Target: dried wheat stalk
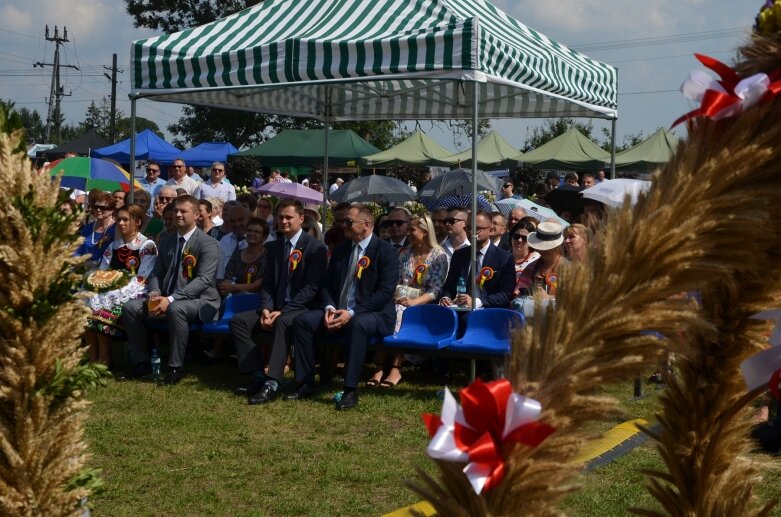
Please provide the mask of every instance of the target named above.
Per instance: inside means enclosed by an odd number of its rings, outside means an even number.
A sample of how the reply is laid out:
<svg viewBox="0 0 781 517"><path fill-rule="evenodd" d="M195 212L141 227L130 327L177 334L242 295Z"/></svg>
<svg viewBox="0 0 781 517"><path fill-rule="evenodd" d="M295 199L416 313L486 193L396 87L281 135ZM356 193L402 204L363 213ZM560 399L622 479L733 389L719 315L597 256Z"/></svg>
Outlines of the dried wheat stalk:
<svg viewBox="0 0 781 517"><path fill-rule="evenodd" d="M80 502L89 492L76 478L84 472L86 454L82 428L87 404L83 397L82 388L96 380L94 371L79 365L81 357L80 338L85 323L86 307L68 293L73 279L67 268L82 261L72 257L76 247L74 219L66 221L55 215L59 206L59 182L52 182L48 175L36 173L24 154L13 154L20 135L0 135L0 232L0 394L0 514L19 516L77 515L81 513Z"/></svg>
<svg viewBox="0 0 781 517"><path fill-rule="evenodd" d="M418 490L445 516L454 503L472 515L559 515L557 503L574 488L570 485L582 466L572 463L579 448L590 438L582 430L587 422L612 417L620 411L616 399L593 395L600 385L630 379L654 367L669 348L681 353L678 338L688 337L683 368L688 368L692 348L704 360L715 342L721 345L717 378L725 398L711 418L724 411L744 392L736 366L757 347L745 318L760 308L777 306L778 273L767 274L779 262L781 202L781 101L776 101L721 123L698 123L688 143L681 146L672 161L655 176L653 189L634 206L612 212L598 238L603 246L585 262L562 271L556 309L517 333L507 373L516 390L540 400L544 409L543 419L558 431L535 450L516 448L510 458L510 470L501 487L480 497L456 480L460 466L442 465L442 482L428 481L428 488ZM735 459L745 448L745 426L736 420L724 424L709 465L709 476L720 469L717 478L699 478L700 495L714 501L697 503L697 508L711 508L713 516L726 507L715 501L724 495L741 500L729 509L747 508L754 473ZM704 310L679 296L685 291L703 291ZM683 432L691 432L690 424L682 424L671 434L665 447L674 448ZM669 337L663 340L642 333L651 329ZM695 375L692 381L699 389L702 379ZM696 396L689 390L678 399ZM692 413L677 416L691 420Z"/></svg>

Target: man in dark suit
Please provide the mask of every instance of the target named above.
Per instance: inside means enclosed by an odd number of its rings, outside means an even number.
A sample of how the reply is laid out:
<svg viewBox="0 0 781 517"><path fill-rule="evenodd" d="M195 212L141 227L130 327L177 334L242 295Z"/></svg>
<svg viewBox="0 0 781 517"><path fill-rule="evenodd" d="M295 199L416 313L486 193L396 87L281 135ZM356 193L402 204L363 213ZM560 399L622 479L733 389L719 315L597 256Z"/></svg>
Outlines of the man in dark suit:
<svg viewBox="0 0 781 517"><path fill-rule="evenodd" d="M146 342L146 330L143 325L148 318L163 318L167 320L170 342L169 370L162 382L166 384L176 384L183 378L183 365L189 333L189 323L198 321L208 322L213 320L220 307L220 297L215 286L215 277L219 259L219 249L217 241L196 227L196 221L200 203L194 196L184 195L175 199L177 232L163 239L159 246L159 253L153 270L148 280L149 303L154 306L150 309L146 299L130 300L123 308L123 319L130 346L131 358L135 365L133 374L142 375L149 371L149 353Z"/></svg>
<svg viewBox="0 0 781 517"><path fill-rule="evenodd" d="M408 246L409 220L411 215L408 209L401 207L394 207L388 213L388 219L384 222L388 225L389 231L389 236L387 240L399 252L404 248Z"/></svg>
<svg viewBox="0 0 781 517"><path fill-rule="evenodd" d="M261 288L261 305L259 310L236 314L230 321L230 330L236 349L240 369L245 372L257 371L255 378L245 391L249 404L261 404L274 400L284 373L284 369L292 336L293 321L299 315L318 306L320 292L326 268L327 256L325 245L302 230L304 219L302 204L298 200L284 199L277 205L277 225L281 236L266 245L268 255ZM263 332L270 332L272 344L268 376L263 375L262 355L251 336Z"/></svg>
<svg viewBox="0 0 781 517"><path fill-rule="evenodd" d="M373 235L373 217L371 211L363 205L352 205L343 222L345 235L349 240L335 249L330 261L322 294L321 308L304 313L297 317L294 324L294 335L296 378L299 384L296 398L301 398L313 390L315 366L315 340L317 335L345 342L346 359L344 393L336 405L337 410L352 408L358 404L357 384L362 372L368 341L374 337L383 337L393 333L396 318L393 297L399 274L398 254L392 245Z"/></svg>
<svg viewBox="0 0 781 517"><path fill-rule="evenodd" d="M455 305L472 306L472 285L477 284L477 297L475 301L475 308L492 307L509 308L515 284L515 269L512 255L491 243L491 215L480 211L476 217L477 268L473 273L471 259L471 246L456 250L453 254L440 301L440 305L449 306ZM456 290L460 278L464 278L467 288L467 294L457 294Z"/></svg>

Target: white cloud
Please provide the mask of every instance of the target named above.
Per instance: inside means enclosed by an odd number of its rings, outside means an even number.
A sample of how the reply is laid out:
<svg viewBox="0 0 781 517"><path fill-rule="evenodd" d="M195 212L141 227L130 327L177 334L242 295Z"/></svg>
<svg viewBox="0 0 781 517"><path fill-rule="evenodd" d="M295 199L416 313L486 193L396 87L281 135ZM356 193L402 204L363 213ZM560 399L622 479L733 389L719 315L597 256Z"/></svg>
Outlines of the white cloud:
<svg viewBox="0 0 781 517"><path fill-rule="evenodd" d="M16 7L10 4L4 4L0 9L0 18L7 27L22 31L29 30L32 26L33 17L29 14L20 10Z"/></svg>

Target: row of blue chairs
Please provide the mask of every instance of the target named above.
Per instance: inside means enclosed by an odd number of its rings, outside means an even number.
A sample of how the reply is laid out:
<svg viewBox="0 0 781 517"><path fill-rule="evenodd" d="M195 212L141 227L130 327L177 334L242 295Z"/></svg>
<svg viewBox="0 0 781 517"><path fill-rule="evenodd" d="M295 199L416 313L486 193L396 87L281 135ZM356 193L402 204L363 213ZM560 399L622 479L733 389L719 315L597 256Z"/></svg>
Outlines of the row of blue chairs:
<svg viewBox="0 0 781 517"><path fill-rule="evenodd" d="M470 355L503 356L509 354L512 330L523 326L525 322L524 316L518 312L507 309L491 308L469 312L463 337L456 339L458 328L458 315L453 309L436 305L418 305L406 309L403 314L401 327L395 335L385 337L382 344L390 347L426 351L441 351L445 350Z"/></svg>
<svg viewBox="0 0 781 517"><path fill-rule="evenodd" d="M469 312L463 337L457 339L459 320L457 312L451 308L428 304L409 307L404 311L399 332L380 341L374 341L371 345L380 348L384 347L424 352L453 352L466 355L491 356L503 356L509 354L512 330L525 324L524 316L518 312L506 309L492 308ZM229 334L229 321L235 314L256 309L260 304L260 295L253 293L243 293L228 297L225 301L221 317L213 322L190 324L190 332L200 332L204 334ZM153 321L148 324L149 329L160 331L166 329L166 321Z"/></svg>

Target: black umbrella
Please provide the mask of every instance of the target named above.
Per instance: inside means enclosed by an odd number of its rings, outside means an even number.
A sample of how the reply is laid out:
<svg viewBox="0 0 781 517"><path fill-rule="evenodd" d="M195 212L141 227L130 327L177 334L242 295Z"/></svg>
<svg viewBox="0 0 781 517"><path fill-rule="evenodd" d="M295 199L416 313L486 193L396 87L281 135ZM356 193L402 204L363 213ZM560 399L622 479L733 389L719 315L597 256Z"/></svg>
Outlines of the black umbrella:
<svg viewBox="0 0 781 517"><path fill-rule="evenodd" d="M404 182L395 178L379 175L371 175L357 178L346 183L330 195L330 200L336 202L364 202L387 203L401 203L413 200L416 193Z"/></svg>
<svg viewBox="0 0 781 517"><path fill-rule="evenodd" d="M471 195L472 191L471 183L472 179L472 173L471 169L456 169L440 175L436 177L424 185L420 190L419 198L422 202L434 199L439 199L448 196ZM477 191L490 191L497 194L497 181L486 175L483 171L477 170Z"/></svg>
<svg viewBox="0 0 781 517"><path fill-rule="evenodd" d="M566 185L562 185L548 193L545 197L545 199L553 210L560 215L564 212L570 212L573 220L583 212L583 199L580 193L584 187Z"/></svg>

